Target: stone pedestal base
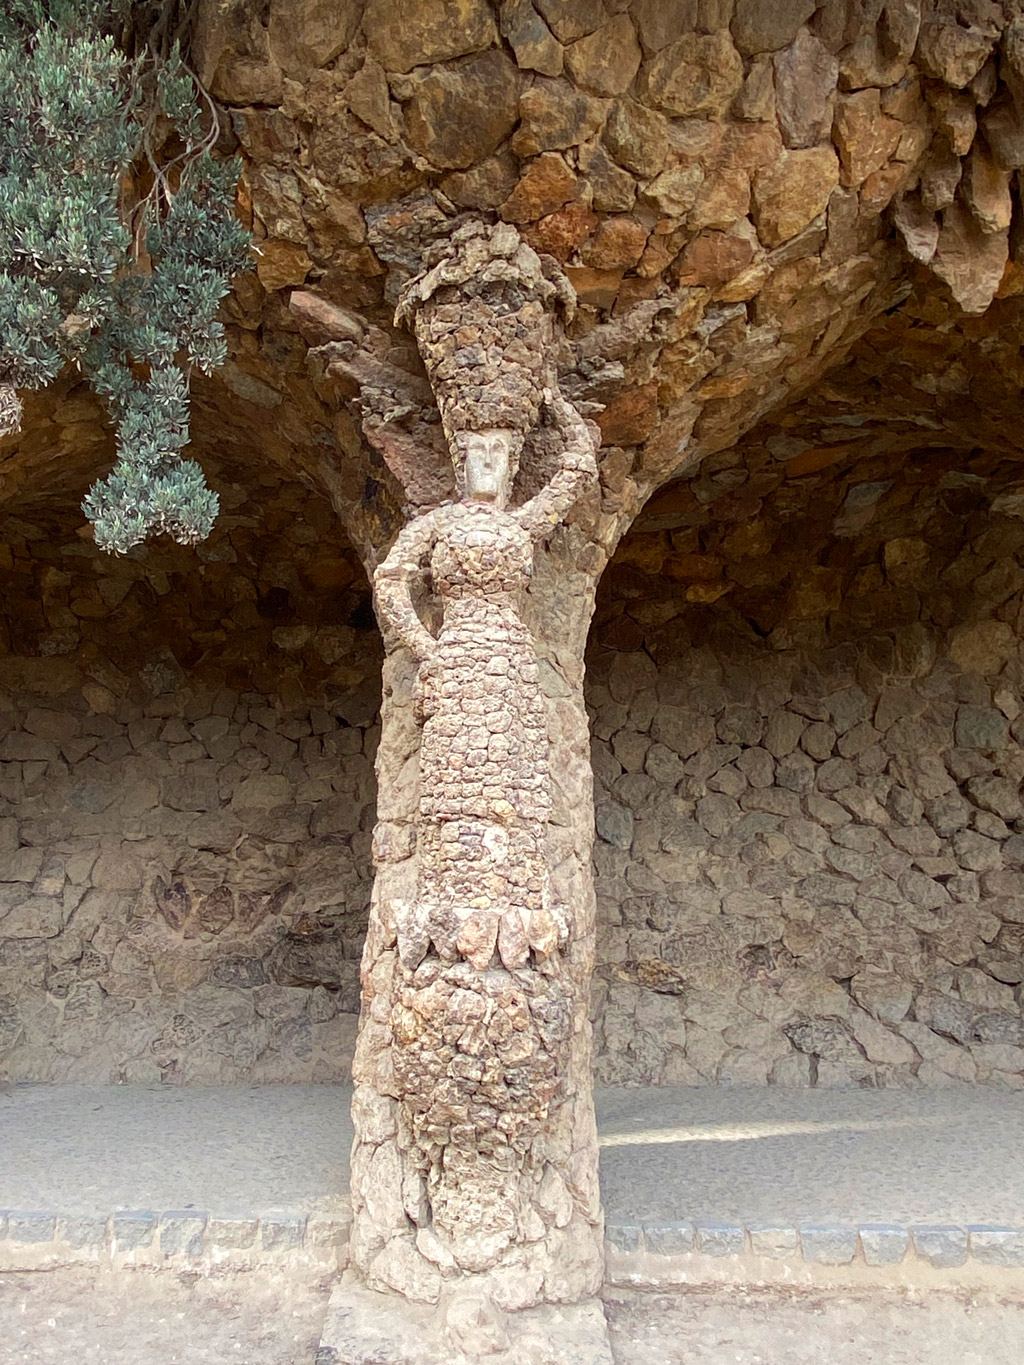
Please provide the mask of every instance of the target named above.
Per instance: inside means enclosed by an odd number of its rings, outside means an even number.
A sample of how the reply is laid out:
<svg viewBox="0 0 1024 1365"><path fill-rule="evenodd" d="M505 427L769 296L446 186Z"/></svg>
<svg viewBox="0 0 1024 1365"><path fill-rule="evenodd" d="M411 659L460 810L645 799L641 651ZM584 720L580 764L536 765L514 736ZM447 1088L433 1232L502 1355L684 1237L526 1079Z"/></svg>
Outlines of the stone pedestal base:
<svg viewBox="0 0 1024 1365"><path fill-rule="evenodd" d="M545 1305L511 1314L496 1316L494 1320L442 1304L436 1307L410 1303L404 1299L371 1291L354 1281L340 1282L333 1291L315 1365L614 1365L602 1304L597 1298L577 1305Z"/></svg>

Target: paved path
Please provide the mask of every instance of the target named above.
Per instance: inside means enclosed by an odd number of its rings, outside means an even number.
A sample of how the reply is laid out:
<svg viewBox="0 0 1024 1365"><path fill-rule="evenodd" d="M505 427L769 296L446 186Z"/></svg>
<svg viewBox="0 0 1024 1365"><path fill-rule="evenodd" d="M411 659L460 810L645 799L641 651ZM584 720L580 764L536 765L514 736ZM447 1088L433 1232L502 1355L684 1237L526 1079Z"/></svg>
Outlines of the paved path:
<svg viewBox="0 0 1024 1365"><path fill-rule="evenodd" d="M744 1089L712 1088L608 1090L599 1096L602 1183L606 1208L630 1213L639 1220L655 1216L750 1223L1024 1223L1024 1096L1014 1092L977 1088L905 1091Z"/></svg>
<svg viewBox="0 0 1024 1365"><path fill-rule="evenodd" d="M602 1181L608 1210L644 1218L770 1222L1008 1223L1024 1227L1024 1096L980 1088L933 1091L812 1091L704 1088L610 1090L598 1095ZM351 1131L347 1089L328 1087L15 1087L0 1088L0 1208L104 1213L118 1208L203 1209L218 1215L284 1210L307 1212L332 1205L347 1191Z"/></svg>
<svg viewBox="0 0 1024 1365"><path fill-rule="evenodd" d="M348 1089L323 1086L210 1087L54 1086L19 1085L0 1088L0 1208L97 1214L119 1209L203 1209L220 1216L276 1210L310 1212L347 1194L352 1136Z"/></svg>

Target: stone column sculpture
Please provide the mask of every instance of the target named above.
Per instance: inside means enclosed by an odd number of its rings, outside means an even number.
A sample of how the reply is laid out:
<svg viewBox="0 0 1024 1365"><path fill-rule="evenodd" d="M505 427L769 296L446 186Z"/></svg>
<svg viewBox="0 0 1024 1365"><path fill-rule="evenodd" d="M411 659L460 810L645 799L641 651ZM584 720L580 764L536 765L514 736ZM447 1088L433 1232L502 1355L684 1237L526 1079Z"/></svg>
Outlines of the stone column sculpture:
<svg viewBox="0 0 1024 1365"><path fill-rule="evenodd" d="M454 468L456 498L410 519L374 576L377 607L387 643L375 886L363 963L363 1015L355 1065L352 1268L336 1296L329 1333L339 1362L523 1362L606 1358L607 1344L597 1293L604 1271L586 1005L593 952L590 776L581 655L593 600L590 577L563 619L549 616L543 659L526 620L535 556L596 477L594 431L557 389L552 346L554 309L573 301L555 263L542 260L508 227L470 224L435 249L431 266L404 290L397 317L412 326L433 389Z"/></svg>

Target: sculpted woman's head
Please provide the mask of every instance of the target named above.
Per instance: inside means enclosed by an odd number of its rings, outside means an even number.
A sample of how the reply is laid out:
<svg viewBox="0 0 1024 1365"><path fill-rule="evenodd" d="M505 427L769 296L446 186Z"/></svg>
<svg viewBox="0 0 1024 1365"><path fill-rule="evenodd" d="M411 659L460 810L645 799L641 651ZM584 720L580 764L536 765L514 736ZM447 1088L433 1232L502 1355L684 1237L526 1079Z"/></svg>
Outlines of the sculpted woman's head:
<svg viewBox="0 0 1024 1365"><path fill-rule="evenodd" d="M506 507L509 502L523 444L523 433L509 428L488 428L476 431L457 431L453 438L453 456L458 490L463 501L494 504L500 508Z"/></svg>

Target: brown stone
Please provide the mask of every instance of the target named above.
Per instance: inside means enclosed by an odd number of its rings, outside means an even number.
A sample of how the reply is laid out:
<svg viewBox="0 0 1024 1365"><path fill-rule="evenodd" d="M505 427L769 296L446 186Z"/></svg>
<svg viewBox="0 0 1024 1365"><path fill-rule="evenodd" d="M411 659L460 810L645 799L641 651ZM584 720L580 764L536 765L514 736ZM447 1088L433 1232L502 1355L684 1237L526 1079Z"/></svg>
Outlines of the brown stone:
<svg viewBox="0 0 1024 1365"><path fill-rule="evenodd" d="M678 276L681 285L704 285L715 289L731 279L747 266L753 258L754 248L748 239L720 231L707 231L701 233L688 244L679 259Z"/></svg>
<svg viewBox="0 0 1024 1365"><path fill-rule="evenodd" d="M395 137L395 124L386 75L381 65L369 57L362 67L351 79L345 89L345 100L351 110L358 118L382 137L389 141Z"/></svg>
<svg viewBox="0 0 1024 1365"><path fill-rule="evenodd" d="M582 145L577 154L578 164L581 174L586 178L591 190L594 208L599 211L608 212L628 211L633 207L636 197L636 185L631 175L615 164L603 147L598 142Z"/></svg>
<svg viewBox="0 0 1024 1365"><path fill-rule="evenodd" d="M655 207L663 214L678 219L683 218L693 207L704 178L704 173L699 165L674 167L661 173L643 190L642 199Z"/></svg>
<svg viewBox="0 0 1024 1365"><path fill-rule="evenodd" d="M1005 170L1013 170L1024 164L1024 122L1013 99L1005 98L986 109L981 120L981 126L993 159L998 166Z"/></svg>
<svg viewBox="0 0 1024 1365"><path fill-rule="evenodd" d="M753 183L753 215L760 239L767 247L776 247L795 236L825 209L832 191L839 184L839 161L831 147L818 148L785 152L774 166L765 167L756 174Z"/></svg>
<svg viewBox="0 0 1024 1365"><path fill-rule="evenodd" d="M743 83L743 62L726 33L691 35L677 41L654 57L646 68L646 99L656 107L676 116L721 119Z"/></svg>
<svg viewBox="0 0 1024 1365"><path fill-rule="evenodd" d="M606 311L613 306L617 292L622 280L622 271L605 271L584 267L567 268L566 273L580 302Z"/></svg>
<svg viewBox="0 0 1024 1365"><path fill-rule="evenodd" d="M752 173L764 166L775 164L784 150L778 130L771 124L734 124L726 128L721 153L721 161L726 167L742 169Z"/></svg>
<svg viewBox="0 0 1024 1365"><path fill-rule="evenodd" d="M790 43L817 8L817 0L737 0L731 26L732 36L739 51L745 58L760 53L777 51Z"/></svg>
<svg viewBox="0 0 1024 1365"><path fill-rule="evenodd" d="M569 82L562 80L537 79L520 97L519 106L520 124L512 140L512 150L521 158L533 157L544 151L565 149L590 139L598 133L604 120L604 108L601 103L576 90Z"/></svg>
<svg viewBox="0 0 1024 1365"><path fill-rule="evenodd" d="M727 228L746 217L750 206L750 175L743 167L727 166L711 173L704 180L695 198L693 208L687 216L687 224L690 229L697 230L704 228Z"/></svg>
<svg viewBox="0 0 1024 1365"><path fill-rule="evenodd" d="M279 63L271 53L268 32L258 12L244 0L226 0L221 6L203 6L197 15L193 40L193 55L201 81L214 97L233 105L280 104L283 93L283 77Z"/></svg>
<svg viewBox="0 0 1024 1365"><path fill-rule="evenodd" d="M928 99L932 109L934 125L944 137L951 151L958 156L966 154L973 142L977 126L977 112L974 98L967 92L933 89Z"/></svg>
<svg viewBox="0 0 1024 1365"><path fill-rule="evenodd" d="M602 444L627 446L639 443L647 439L657 424L658 416L657 384L649 384L625 392L607 405L597 418L602 435Z"/></svg>
<svg viewBox="0 0 1024 1365"><path fill-rule="evenodd" d="M639 69L642 55L632 24L627 14L619 14L592 33L572 44L565 50L565 61L570 73L579 86L593 94L606 97L620 95L630 87Z"/></svg>
<svg viewBox="0 0 1024 1365"><path fill-rule="evenodd" d="M823 617L836 610L842 601L842 574L840 570L822 566L813 566L795 575L788 599L788 610L794 620L810 620Z"/></svg>
<svg viewBox="0 0 1024 1365"><path fill-rule="evenodd" d="M840 71L845 89L858 89L868 86L891 87L902 79L913 54L919 31L921 16L918 0L888 0L877 21L867 33L862 33L840 52Z"/></svg>
<svg viewBox="0 0 1024 1365"><path fill-rule="evenodd" d="M716 583L721 579L724 568L724 562L720 556L698 553L674 553L666 559L663 569L664 573L673 580L683 582Z"/></svg>
<svg viewBox="0 0 1024 1365"><path fill-rule="evenodd" d="M559 76L563 67L563 49L529 0L500 0L499 21L502 35L512 47L517 64L521 69L535 71L546 76Z"/></svg>
<svg viewBox="0 0 1024 1365"><path fill-rule="evenodd" d="M993 234L1010 227L1013 206L1010 188L1010 172L999 167L989 155L983 144L975 141L968 158L962 182L962 191L973 216L984 232Z"/></svg>
<svg viewBox="0 0 1024 1365"><path fill-rule="evenodd" d="M668 124L664 116L632 100L624 99L615 103L609 113L604 132L604 143L619 165L641 177L653 177L664 169L669 150Z"/></svg>
<svg viewBox="0 0 1024 1365"><path fill-rule="evenodd" d="M774 123L776 115L776 99L771 55L763 54L753 59L745 79L743 87L732 104L732 112L736 118L749 121Z"/></svg>
<svg viewBox="0 0 1024 1365"><path fill-rule="evenodd" d="M598 217L582 203L573 202L523 229L523 237L539 252L545 252L564 263L577 250L595 228Z"/></svg>
<svg viewBox="0 0 1024 1365"><path fill-rule="evenodd" d="M454 67L427 69L411 78L411 98L406 110L407 137L411 146L439 168L464 169L490 155L514 128L518 115L518 72L502 52L492 51L468 59Z"/></svg>
<svg viewBox="0 0 1024 1365"><path fill-rule="evenodd" d="M528 164L517 185L501 207L501 216L506 222L521 223L534 221L552 213L573 198L576 190L576 176L559 153L543 153Z"/></svg>
<svg viewBox="0 0 1024 1365"><path fill-rule="evenodd" d="M590 242L583 248L582 257L585 264L601 270L629 269L636 266L642 256L648 235L648 229L636 219L619 217L603 220Z"/></svg>
<svg viewBox="0 0 1024 1365"><path fill-rule="evenodd" d="M516 182L518 172L515 158L508 152L504 150L463 172L456 172L444 178L441 183L442 190L458 207L490 210L497 209L510 193Z"/></svg>
<svg viewBox="0 0 1024 1365"><path fill-rule="evenodd" d="M889 204L907 181L911 173L911 167L899 162L893 162L868 176L862 184L859 194L860 204L865 213L873 215L880 214Z"/></svg>
<svg viewBox="0 0 1024 1365"><path fill-rule="evenodd" d="M858 187L870 174L879 169L895 154L903 129L899 122L881 114L878 89L866 89L851 95L840 96L836 107L833 134L842 164L841 183L846 186Z"/></svg>
<svg viewBox="0 0 1024 1365"><path fill-rule="evenodd" d="M289 286L302 284L312 266L312 261L304 247L290 242L267 240L255 247L257 275L265 290L269 292Z"/></svg>
<svg viewBox="0 0 1024 1365"><path fill-rule="evenodd" d="M791 148L807 148L827 140L832 125L832 110L838 75L837 60L820 41L802 27L792 43L774 56L776 101L779 125L785 145Z"/></svg>
<svg viewBox="0 0 1024 1365"><path fill-rule="evenodd" d="M931 18L922 23L915 53L916 61L925 74L956 88L965 87L981 69L993 48L996 34L987 28L973 25L962 26L951 15Z"/></svg>
<svg viewBox="0 0 1024 1365"><path fill-rule="evenodd" d="M572 43L592 32L605 22L609 16L605 0L534 0L535 6L557 38L563 44Z"/></svg>
<svg viewBox="0 0 1024 1365"><path fill-rule="evenodd" d="M652 234L649 239L637 268L637 273L648 280L658 276L670 265L676 254L676 249L669 238L662 235Z"/></svg>
<svg viewBox="0 0 1024 1365"><path fill-rule="evenodd" d="M959 157L953 154L943 138L930 147L928 156L920 170L919 194L923 206L930 210L943 209L952 203L962 175L962 163Z"/></svg>
<svg viewBox="0 0 1024 1365"><path fill-rule="evenodd" d="M348 310L308 291L295 290L289 295L288 306L298 325L301 333L310 345L319 346L331 341L361 341L365 328L358 318Z"/></svg>
<svg viewBox="0 0 1024 1365"><path fill-rule="evenodd" d="M839 442L832 445L811 447L786 461L786 477L801 477L814 473L838 463L847 458L860 447L860 442Z"/></svg>
<svg viewBox="0 0 1024 1365"><path fill-rule="evenodd" d="M1000 286L1008 257L1008 234L1006 230L987 233L982 231L966 208L955 202L943 211L937 249L931 268L948 284L958 304L966 313L982 313L988 307Z"/></svg>
<svg viewBox="0 0 1024 1365"><path fill-rule="evenodd" d="M299 6L288 0L272 0L268 25L269 48L285 76L298 81L305 81L313 70L327 66L349 47L359 27L362 7L358 0L304 0Z"/></svg>
<svg viewBox="0 0 1024 1365"><path fill-rule="evenodd" d="M498 35L491 8L484 0L369 0L363 19L363 30L372 54L387 71L405 73L416 67L446 61L488 48L497 42Z"/></svg>

